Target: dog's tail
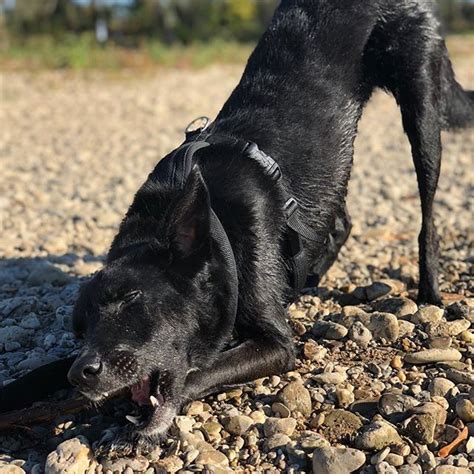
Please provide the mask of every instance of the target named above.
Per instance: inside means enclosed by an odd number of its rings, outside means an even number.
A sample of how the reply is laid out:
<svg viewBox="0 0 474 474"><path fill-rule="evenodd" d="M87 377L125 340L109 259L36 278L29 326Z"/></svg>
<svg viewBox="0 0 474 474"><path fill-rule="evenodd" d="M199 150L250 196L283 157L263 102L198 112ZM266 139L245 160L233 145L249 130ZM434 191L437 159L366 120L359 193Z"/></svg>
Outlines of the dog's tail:
<svg viewBox="0 0 474 474"><path fill-rule="evenodd" d="M474 126L474 91L465 91L460 84L456 81L451 62L448 55L447 50L443 56L441 75L442 73L442 81L443 125L443 129L453 129Z"/></svg>

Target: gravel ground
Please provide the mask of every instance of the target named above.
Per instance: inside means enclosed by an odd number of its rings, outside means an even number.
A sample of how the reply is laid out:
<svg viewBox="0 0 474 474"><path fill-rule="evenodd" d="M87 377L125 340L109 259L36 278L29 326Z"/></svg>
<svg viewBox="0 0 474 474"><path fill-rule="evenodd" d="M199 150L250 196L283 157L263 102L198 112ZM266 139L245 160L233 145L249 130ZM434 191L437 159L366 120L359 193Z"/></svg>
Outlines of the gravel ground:
<svg viewBox="0 0 474 474"><path fill-rule="evenodd" d="M474 373L472 368L474 305L472 241L473 167L474 136L472 130L443 135L444 158L436 208L442 248L442 288L447 308L417 307L413 300L417 272L417 236L420 219L418 195L409 149L393 99L378 92L367 108L360 127L348 203L355 224L351 238L320 288L309 291L288 309L299 353L296 371L260 380L237 390L192 403L176 421L168 439L149 456L99 466L91 457L91 449L99 439L110 437L123 418L122 403L110 403L98 411L61 417L53 423L0 435L0 473L164 472L309 472L338 474L347 472L467 474L474 468ZM50 360L72 353L77 347L69 329L71 310L80 282L97 269L133 195L159 158L181 141L181 129L196 115L214 116L240 76L241 67L214 67L199 71L160 71L148 76L91 74L85 77L59 72L38 74L4 73L2 80L2 131L0 139L0 384L5 383ZM474 89L474 62L465 58L455 65L461 82Z"/></svg>

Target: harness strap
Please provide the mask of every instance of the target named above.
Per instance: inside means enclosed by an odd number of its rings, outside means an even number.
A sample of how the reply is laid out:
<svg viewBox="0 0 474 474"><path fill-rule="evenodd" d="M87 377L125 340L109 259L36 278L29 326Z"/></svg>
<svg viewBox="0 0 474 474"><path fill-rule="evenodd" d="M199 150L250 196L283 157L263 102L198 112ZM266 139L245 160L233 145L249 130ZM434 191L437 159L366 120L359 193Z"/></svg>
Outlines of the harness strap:
<svg viewBox="0 0 474 474"><path fill-rule="evenodd" d="M317 237L314 231L302 221L298 211L298 203L296 199L285 192L286 198L283 210L285 213L286 221L288 228L288 239L291 254L289 260L293 275L293 285L296 290L300 290L305 286L309 268L302 239L313 241L318 241ZM277 162L270 156L260 150L256 143L246 141L230 136L208 132L206 128L199 128L190 132L188 127L186 134L186 143L219 145L225 145L233 147L258 163L264 174L270 177L273 181L278 182L282 176L281 170ZM201 145L199 149L206 145Z"/></svg>

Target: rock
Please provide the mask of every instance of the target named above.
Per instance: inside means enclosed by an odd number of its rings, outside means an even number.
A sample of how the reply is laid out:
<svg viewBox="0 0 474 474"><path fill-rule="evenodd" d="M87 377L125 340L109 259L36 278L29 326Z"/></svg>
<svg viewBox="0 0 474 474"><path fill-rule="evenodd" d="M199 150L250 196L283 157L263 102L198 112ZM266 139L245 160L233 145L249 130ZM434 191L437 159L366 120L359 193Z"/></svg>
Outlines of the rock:
<svg viewBox="0 0 474 474"><path fill-rule="evenodd" d="M339 407L346 408L351 404L354 402L354 393L351 391L347 389L343 388L337 388L335 392L338 404Z"/></svg>
<svg viewBox="0 0 474 474"><path fill-rule="evenodd" d="M307 388L299 381L294 381L289 383L277 393L277 400L283 404L292 412L298 412L307 417L311 413L312 407L310 394Z"/></svg>
<svg viewBox="0 0 474 474"><path fill-rule="evenodd" d="M411 336L414 332L416 327L415 324L412 323L408 321L403 320L399 320L398 325L399 323L399 337Z"/></svg>
<svg viewBox="0 0 474 474"><path fill-rule="evenodd" d="M337 385L342 383L347 380L347 374L340 372L322 372L324 373L313 375L311 377L313 381L319 384L328 384Z"/></svg>
<svg viewBox="0 0 474 474"><path fill-rule="evenodd" d="M327 354L328 350L324 347L316 343L315 341L309 340L304 345L303 351L306 359L317 362L322 361Z"/></svg>
<svg viewBox="0 0 474 474"><path fill-rule="evenodd" d="M41 327L40 321L39 320L35 313L31 313L28 315L20 321L20 326L26 329L37 329Z"/></svg>
<svg viewBox="0 0 474 474"><path fill-rule="evenodd" d="M404 457L400 455L393 453L389 453L386 458L385 461L392 466L397 467L401 467L404 463Z"/></svg>
<svg viewBox="0 0 474 474"><path fill-rule="evenodd" d="M382 312L390 313L394 314L399 318L413 314L417 312L418 308L415 302L407 298L399 297L390 298L377 301L373 306L374 310Z"/></svg>
<svg viewBox="0 0 474 474"><path fill-rule="evenodd" d="M393 290L390 285L382 281L378 281L373 283L365 288L366 297L368 301L372 301L383 296L390 294Z"/></svg>
<svg viewBox="0 0 474 474"><path fill-rule="evenodd" d="M375 470L377 474L398 474L398 470L385 461L382 462L375 466Z"/></svg>
<svg viewBox="0 0 474 474"><path fill-rule="evenodd" d="M234 416L229 418L225 424L225 429L230 433L236 435L241 435L247 432L253 425L255 421L251 417L243 415Z"/></svg>
<svg viewBox="0 0 474 474"><path fill-rule="evenodd" d="M455 407L457 415L466 423L474 422L474 404L470 400L466 399L462 399L457 402Z"/></svg>
<svg viewBox="0 0 474 474"><path fill-rule="evenodd" d="M402 441L396 429L388 423L380 420L381 421L376 421L365 427L362 431L356 438L354 444L358 450L359 449L373 451L380 450L388 446L401 443Z"/></svg>
<svg viewBox="0 0 474 474"><path fill-rule="evenodd" d="M1 464L0 462L0 474L25 474L25 470L21 468L21 467L14 464Z"/></svg>
<svg viewBox="0 0 474 474"><path fill-rule="evenodd" d="M311 431L303 431L300 435L298 439L301 448L307 452L312 452L316 448L330 446L330 444L323 436L318 433Z"/></svg>
<svg viewBox="0 0 474 474"><path fill-rule="evenodd" d="M420 404L415 398L406 395L395 393L385 393L379 398L378 407L380 414L390 421L396 423L401 421L409 416L409 410Z"/></svg>
<svg viewBox="0 0 474 474"><path fill-rule="evenodd" d="M474 372L469 372L456 369L453 368L446 371L446 377L450 380L458 384L463 384L474 385Z"/></svg>
<svg viewBox="0 0 474 474"><path fill-rule="evenodd" d="M380 312L375 312L371 314L369 321L366 325L375 339L385 339L386 341L393 342L397 340L399 336L399 326L397 318L393 314Z"/></svg>
<svg viewBox="0 0 474 474"><path fill-rule="evenodd" d="M361 451L355 449L338 447L321 447L315 449L313 453L313 472L320 474L344 474L354 472L364 465L366 458L365 454Z"/></svg>
<svg viewBox="0 0 474 474"><path fill-rule="evenodd" d="M419 464L415 464L409 465L405 464L398 469L398 474L422 474L422 470Z"/></svg>
<svg viewBox="0 0 474 474"><path fill-rule="evenodd" d="M16 326L9 326L0 328L0 341L5 344L9 342L13 343L17 343L21 346L25 345L31 338L30 331L24 328Z"/></svg>
<svg viewBox="0 0 474 474"><path fill-rule="evenodd" d="M75 474L84 473L93 459L93 456L87 439L82 436L78 436L78 437L67 440L58 445L55 451L51 452L47 457L45 467L45 474Z"/></svg>
<svg viewBox="0 0 474 474"><path fill-rule="evenodd" d="M433 402L426 402L412 408L410 411L411 414L429 414L433 416L438 424L445 424L447 416L447 411L444 407L437 403Z"/></svg>
<svg viewBox="0 0 474 474"><path fill-rule="evenodd" d="M412 440L421 444L430 444L434 441L434 437L436 424L436 420L432 415L428 414L414 415L408 422L406 430Z"/></svg>
<svg viewBox="0 0 474 474"><path fill-rule="evenodd" d="M462 359L462 354L458 350L451 348L447 349L427 349L413 353L409 353L405 355L405 362L413 364L426 364L447 361L458 361Z"/></svg>
<svg viewBox="0 0 474 474"><path fill-rule="evenodd" d="M427 324L426 329L427 334L431 337L446 337L450 336L454 337L469 329L471 324L468 320L464 319L446 322L431 323Z"/></svg>
<svg viewBox="0 0 474 474"><path fill-rule="evenodd" d="M149 464L148 459L142 456L136 456L132 458L122 458L104 461L102 464L103 469L107 471L108 470L114 472L127 472L127 469L132 471L144 472L148 468ZM169 471L172 472L177 472L175 471Z"/></svg>
<svg viewBox="0 0 474 474"><path fill-rule="evenodd" d="M342 325L331 321L327 321L319 320L313 326L311 331L313 335L317 337L322 338L333 340L337 340L342 339L347 335L348 329Z"/></svg>
<svg viewBox="0 0 474 474"><path fill-rule="evenodd" d="M186 410L186 414L189 416L194 416L202 414L204 410L203 402L199 401L192 401L188 406Z"/></svg>
<svg viewBox="0 0 474 474"><path fill-rule="evenodd" d="M195 462L204 466L215 469L217 467L227 467L229 463L228 458L222 453L214 449L212 450L208 450L200 453Z"/></svg>
<svg viewBox="0 0 474 474"><path fill-rule="evenodd" d="M419 309L416 313L411 316L410 321L415 324L418 325L429 323L436 323L440 322L444 314L444 310L443 309L433 305L429 305Z"/></svg>
<svg viewBox="0 0 474 474"><path fill-rule="evenodd" d="M356 343L362 347L366 347L373 337L369 329L364 326L360 321L356 321L349 330L349 338Z"/></svg>
<svg viewBox="0 0 474 474"><path fill-rule="evenodd" d="M452 346L452 338L447 336L445 337L434 337L430 338L429 343L429 347L431 348L446 349Z"/></svg>
<svg viewBox="0 0 474 474"><path fill-rule="evenodd" d="M263 425L265 436L270 437L277 433L281 433L290 436L292 435L296 427L296 420L293 418L280 418L268 417Z"/></svg>
<svg viewBox="0 0 474 474"><path fill-rule="evenodd" d="M470 344L474 344L474 332L471 330L466 330L461 333L460 333L459 337L462 341L467 343Z"/></svg>
<svg viewBox="0 0 474 474"><path fill-rule="evenodd" d="M31 286L39 286L43 285L47 283L58 286L61 286L66 284L70 281L70 277L61 270L48 262L38 262L35 267L29 275L27 279L27 283Z"/></svg>
<svg viewBox="0 0 474 474"><path fill-rule="evenodd" d="M348 437L352 437L355 433L359 431L363 424L359 417L349 411L341 409L335 409L326 413L322 425L322 432L330 441L343 439Z"/></svg>
<svg viewBox="0 0 474 474"><path fill-rule="evenodd" d="M279 402L274 402L272 405L272 409L273 413L279 415L281 419L282 418L287 418L291 415L291 411L283 404Z"/></svg>
<svg viewBox="0 0 474 474"><path fill-rule="evenodd" d="M288 435L286 435L282 433L275 433L275 434L267 438L264 443L264 448L266 451L270 451L276 449L281 448L285 446L292 441L291 440Z"/></svg>
<svg viewBox="0 0 474 474"><path fill-rule="evenodd" d="M450 465L443 465L435 468L434 473L435 474L472 474L472 470L469 468L461 467L457 467Z"/></svg>
<svg viewBox="0 0 474 474"><path fill-rule="evenodd" d="M182 460L176 455L172 455L159 460L154 464L156 474L173 474L177 472L183 468L184 464ZM117 472L122 472L120 471L117 470Z"/></svg>
<svg viewBox="0 0 474 474"><path fill-rule="evenodd" d="M174 420L174 422L179 431L191 432L194 424L193 420L190 417L186 416L176 416Z"/></svg>
<svg viewBox="0 0 474 474"><path fill-rule="evenodd" d="M449 391L455 387L455 384L449 380L441 377L436 377L430 382L427 389L431 396L437 396L446 397Z"/></svg>

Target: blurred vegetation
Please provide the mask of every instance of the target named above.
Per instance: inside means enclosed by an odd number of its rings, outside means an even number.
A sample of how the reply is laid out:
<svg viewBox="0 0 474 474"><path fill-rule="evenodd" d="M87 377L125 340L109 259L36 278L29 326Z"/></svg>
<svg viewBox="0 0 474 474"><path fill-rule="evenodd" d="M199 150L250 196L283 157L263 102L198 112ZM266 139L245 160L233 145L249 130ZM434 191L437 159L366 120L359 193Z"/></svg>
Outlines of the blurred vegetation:
<svg viewBox="0 0 474 474"><path fill-rule="evenodd" d="M0 0L0 60L11 67L87 69L85 68L112 68L146 66L157 64L178 66L183 65L201 66L213 62L240 62L246 58L252 46L270 21L278 0ZM445 26L448 32L474 31L474 1L464 0L438 0Z"/></svg>

